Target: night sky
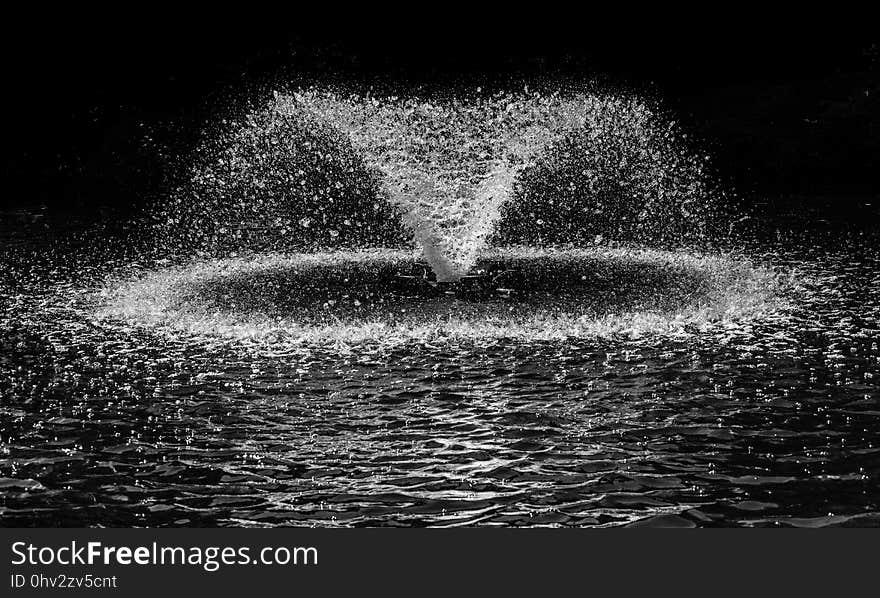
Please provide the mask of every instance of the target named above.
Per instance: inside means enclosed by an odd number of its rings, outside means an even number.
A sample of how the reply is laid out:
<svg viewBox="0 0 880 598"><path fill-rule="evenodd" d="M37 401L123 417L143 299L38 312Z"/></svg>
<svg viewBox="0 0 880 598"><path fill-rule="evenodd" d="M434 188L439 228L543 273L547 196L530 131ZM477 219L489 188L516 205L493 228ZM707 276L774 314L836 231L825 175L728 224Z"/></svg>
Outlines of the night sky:
<svg viewBox="0 0 880 598"><path fill-rule="evenodd" d="M867 16L852 15L850 24L755 24L755 19L734 21L730 30L682 23L670 28L647 20L637 26L620 18L586 24L578 17L519 22L459 21L404 26L387 20L384 25L309 23L266 15L218 22L130 14L110 24L79 13L37 19L35 15L12 15L3 38L6 101L4 175L12 192L5 195L12 206L125 207L161 193L178 156L191 147L200 130L225 110L285 82L344 82L363 88L372 85L429 92L451 86L518 84L553 80L595 80L612 89L627 89L661 102L698 144L711 152L718 177L744 197L832 195L842 204L880 195L880 37L866 32Z"/></svg>

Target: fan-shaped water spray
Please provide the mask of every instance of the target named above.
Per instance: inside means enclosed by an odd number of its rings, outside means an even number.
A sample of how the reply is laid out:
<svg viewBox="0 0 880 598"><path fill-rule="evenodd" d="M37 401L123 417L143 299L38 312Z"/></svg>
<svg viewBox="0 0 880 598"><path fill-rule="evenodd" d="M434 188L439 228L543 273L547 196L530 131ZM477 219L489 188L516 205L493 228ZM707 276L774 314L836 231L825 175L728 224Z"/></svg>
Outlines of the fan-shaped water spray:
<svg viewBox="0 0 880 598"><path fill-rule="evenodd" d="M627 330L633 335L756 315L773 305L771 276L734 261L681 252L680 248L701 235L712 204L703 157L686 149L674 125L636 98L587 92L466 94L430 99L347 94L317 89L278 93L240 120L221 127L203 141L186 182L162 212L163 237L184 240L187 253L199 247L201 258L220 257L220 262L202 260L178 270L120 283L106 291L104 315L228 334L302 341L439 338L580 336ZM228 260L247 251L286 253L270 277L260 265L263 259ZM616 242L680 249L650 254L613 247ZM651 275L663 271L676 285L658 284ZM437 283L458 283L444 292ZM732 278L718 275L725 270L739 273ZM603 281L594 272L611 272ZM643 297L642 286L655 294ZM278 288L288 300L277 300Z"/></svg>
<svg viewBox="0 0 880 598"><path fill-rule="evenodd" d="M455 281L466 275L487 243L583 242L589 222L602 221L607 239L679 237L699 231L709 198L703 178L703 161L680 146L674 125L661 119L641 101L609 95L502 93L432 101L339 94L316 90L279 95L203 147L204 158L166 217L173 230L197 220L196 233L221 246L266 245L265 239L242 241L243 229L263 221L275 249L292 237L324 247L399 244L409 238L420 248L438 281ZM549 190L534 181L546 178Z"/></svg>

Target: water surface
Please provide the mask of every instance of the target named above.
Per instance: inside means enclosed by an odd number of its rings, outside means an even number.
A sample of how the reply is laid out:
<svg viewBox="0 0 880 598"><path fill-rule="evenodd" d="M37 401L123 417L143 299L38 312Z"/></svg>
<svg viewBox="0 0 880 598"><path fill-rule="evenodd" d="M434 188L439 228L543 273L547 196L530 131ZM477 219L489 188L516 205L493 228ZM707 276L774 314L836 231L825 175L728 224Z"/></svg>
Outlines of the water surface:
<svg viewBox="0 0 880 598"><path fill-rule="evenodd" d="M723 319L667 333L622 331L536 341L521 337L426 339L392 343L282 344L274 352L264 339L204 334L100 316L93 295L115 276L154 272L165 266L120 256L105 225L57 224L34 212L4 215L0 308L0 526L386 526L602 526L638 523L691 526L876 525L880 522L880 247L874 219L845 227L796 214L770 222L735 243L739 255L794 282L782 291L788 301L760 317Z"/></svg>

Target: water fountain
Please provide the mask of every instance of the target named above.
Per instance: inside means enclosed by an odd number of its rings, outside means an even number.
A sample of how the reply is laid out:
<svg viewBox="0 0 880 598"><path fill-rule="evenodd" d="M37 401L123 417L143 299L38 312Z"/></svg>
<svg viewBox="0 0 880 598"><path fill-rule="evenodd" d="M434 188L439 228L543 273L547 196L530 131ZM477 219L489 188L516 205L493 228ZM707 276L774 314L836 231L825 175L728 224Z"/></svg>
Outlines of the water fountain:
<svg viewBox="0 0 880 598"><path fill-rule="evenodd" d="M753 250L724 251L713 241L716 196L705 159L661 111L634 97L580 90L555 93L460 91L437 97L386 97L309 88L270 95L244 112L207 128L201 144L181 158L183 176L151 214L152 222L108 242L94 229L0 249L0 390L6 400L0 406L0 480L7 491L0 512L9 524L160 525L614 525L654 516L692 526L732 520L752 524L795 513L823 521L844 495L852 512L864 499L876 444L878 286L876 249L804 252L762 241Z"/></svg>
<svg viewBox="0 0 880 598"><path fill-rule="evenodd" d="M467 274L485 245L583 243L594 222L601 222L604 236L643 242L663 238L683 247L704 231L712 198L704 177L705 159L687 149L675 127L637 99L591 93L502 93L438 100L352 95L309 89L286 94L275 93L271 101L207 139L189 180L165 213L167 237L185 228L187 243L281 248L292 235L311 240L305 247L398 245L405 240L414 241L439 281L455 281ZM262 238L241 242L245 227L262 224Z"/></svg>
<svg viewBox="0 0 880 598"><path fill-rule="evenodd" d="M197 247L208 260L125 284L111 285L102 315L186 323L189 328L293 339L407 339L437 336L578 336L604 330L661 330L764 310L774 290L769 275L746 265L683 249L705 237L713 203L705 172L705 157L689 150L674 125L638 99L589 92L475 94L434 99L371 96L307 89L277 94L247 115L206 137L188 179L160 217L163 243L176 238L188 253ZM599 296L618 299L603 306Z"/></svg>

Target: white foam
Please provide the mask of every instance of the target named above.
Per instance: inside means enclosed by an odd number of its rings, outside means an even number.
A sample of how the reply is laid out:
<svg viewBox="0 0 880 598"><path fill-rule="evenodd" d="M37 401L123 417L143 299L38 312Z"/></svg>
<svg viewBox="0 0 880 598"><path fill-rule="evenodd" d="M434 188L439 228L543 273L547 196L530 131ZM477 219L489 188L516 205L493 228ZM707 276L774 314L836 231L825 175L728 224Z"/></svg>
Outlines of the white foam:
<svg viewBox="0 0 880 598"><path fill-rule="evenodd" d="M187 265L153 270L136 277L111 281L97 294L96 315L102 320L152 329L162 333L217 337L256 345L273 352L289 346L318 345L396 344L414 342L457 342L499 339L533 342L575 338L690 334L721 325L727 326L764 317L782 309L784 282L773 272L736 258L691 253L594 247L596 248L563 250L526 248L493 250L482 254L480 258L552 261L571 264L583 260L613 265L656 267L698 273L708 286L706 292L695 299L669 297L665 309L617 309L613 301L599 310L579 311L568 302L564 312L555 307L552 295L544 304L524 304L474 301L456 304L452 299L440 306L416 298L406 314L390 320L374 313L355 317L341 311L329 321L310 321L308 317L216 308L198 300L197 288L232 277L246 280L268 270L303 273L314 267L369 268L378 264L410 264L417 256L417 252L383 249L291 255L274 254L193 262Z"/></svg>

